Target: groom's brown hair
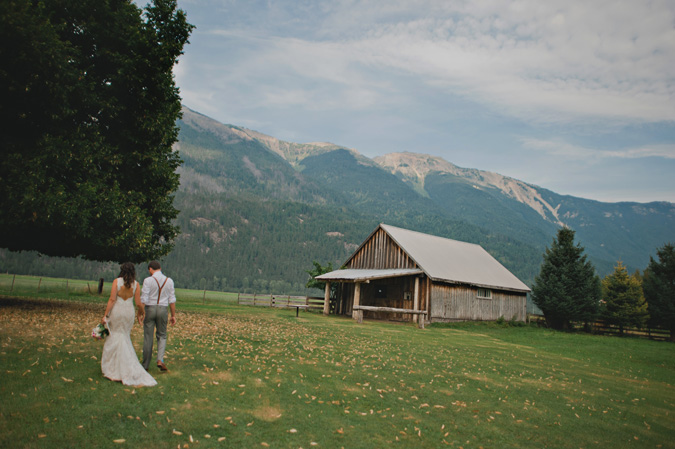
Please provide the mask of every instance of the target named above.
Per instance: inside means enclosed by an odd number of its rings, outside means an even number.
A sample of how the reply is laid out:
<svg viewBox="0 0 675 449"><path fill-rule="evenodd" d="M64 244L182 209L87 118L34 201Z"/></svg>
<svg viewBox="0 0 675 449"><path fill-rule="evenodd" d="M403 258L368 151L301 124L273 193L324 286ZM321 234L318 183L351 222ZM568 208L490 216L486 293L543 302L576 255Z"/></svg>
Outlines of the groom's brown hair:
<svg viewBox="0 0 675 449"><path fill-rule="evenodd" d="M152 261L148 264L148 268L150 268L154 270L161 270L161 266L159 262L157 261Z"/></svg>

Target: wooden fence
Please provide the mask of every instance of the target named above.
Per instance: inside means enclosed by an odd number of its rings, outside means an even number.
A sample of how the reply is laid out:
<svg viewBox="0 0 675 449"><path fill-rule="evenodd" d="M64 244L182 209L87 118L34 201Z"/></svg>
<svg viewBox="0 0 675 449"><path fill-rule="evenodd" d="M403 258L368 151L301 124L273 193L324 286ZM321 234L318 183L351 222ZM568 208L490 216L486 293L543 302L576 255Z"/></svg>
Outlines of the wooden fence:
<svg viewBox="0 0 675 449"><path fill-rule="evenodd" d="M623 335L650 339L655 340L670 340L670 331L665 329L655 328L642 328L642 329L631 327L623 327ZM613 335L617 336L621 335L621 330L619 326L615 325L609 325L602 321L599 321L593 324L593 333L604 335Z"/></svg>
<svg viewBox="0 0 675 449"><path fill-rule="evenodd" d="M623 336L637 337L663 341L670 339L670 331L666 329L644 327L646 328L624 327L623 330ZM591 324L591 332L600 335L606 335L621 336L621 328L617 325L608 324L602 320L599 320ZM544 316L538 315L528 315L528 321L545 324L545 320ZM574 326L575 329L583 329L585 328L583 323L576 323Z"/></svg>
<svg viewBox="0 0 675 449"><path fill-rule="evenodd" d="M307 310L323 311L324 303L324 297L296 296L285 295L261 294L245 294L239 293L237 300L238 304L250 306L275 307L284 307L307 306Z"/></svg>

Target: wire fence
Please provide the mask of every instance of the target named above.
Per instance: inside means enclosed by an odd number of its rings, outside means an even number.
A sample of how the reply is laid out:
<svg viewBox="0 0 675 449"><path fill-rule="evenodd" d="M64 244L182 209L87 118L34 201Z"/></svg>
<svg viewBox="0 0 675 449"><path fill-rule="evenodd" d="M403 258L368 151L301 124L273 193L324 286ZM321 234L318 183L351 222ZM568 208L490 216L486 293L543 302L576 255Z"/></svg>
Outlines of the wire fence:
<svg viewBox="0 0 675 449"><path fill-rule="evenodd" d="M90 297L95 299L108 300L112 281L105 282L101 280L76 280L24 275L0 274L0 295L8 296L67 299ZM176 292L177 300L184 304L217 304L239 305L239 293L204 290L181 289L177 287ZM271 295L277 297L281 295Z"/></svg>

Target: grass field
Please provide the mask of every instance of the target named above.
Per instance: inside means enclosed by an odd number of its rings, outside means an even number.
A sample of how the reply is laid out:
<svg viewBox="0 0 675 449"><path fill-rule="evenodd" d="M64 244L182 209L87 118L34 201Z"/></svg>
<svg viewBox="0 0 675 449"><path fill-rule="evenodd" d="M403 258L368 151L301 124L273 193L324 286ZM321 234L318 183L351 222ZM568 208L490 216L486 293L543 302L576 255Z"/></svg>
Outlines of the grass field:
<svg viewBox="0 0 675 449"><path fill-rule="evenodd" d="M110 293L111 282L105 282L102 295L98 295L98 280L78 280L33 276L4 274L0 273L0 295L19 297L42 298L72 300L83 300L89 302L95 302L101 299L107 300ZM183 304L194 305L203 305L207 303L218 304L237 304L237 293L181 289L176 288L176 294Z"/></svg>
<svg viewBox="0 0 675 449"><path fill-rule="evenodd" d="M463 324L452 326L432 326L423 331L410 325L369 322L359 325L349 319L304 312L297 319L293 310L243 307L230 300L201 304L196 291L193 298L179 296L178 324L169 330L166 373L150 370L159 382L157 387L136 389L103 379L100 369L102 342L91 339L90 332L103 313L106 297L73 301L0 297L0 447L35 448L98 447L375 448L379 447L424 448L452 447L459 448L671 448L675 446L675 346L671 343L554 332L531 327L503 327L492 324ZM143 340L140 326L136 325L131 336L138 353Z"/></svg>

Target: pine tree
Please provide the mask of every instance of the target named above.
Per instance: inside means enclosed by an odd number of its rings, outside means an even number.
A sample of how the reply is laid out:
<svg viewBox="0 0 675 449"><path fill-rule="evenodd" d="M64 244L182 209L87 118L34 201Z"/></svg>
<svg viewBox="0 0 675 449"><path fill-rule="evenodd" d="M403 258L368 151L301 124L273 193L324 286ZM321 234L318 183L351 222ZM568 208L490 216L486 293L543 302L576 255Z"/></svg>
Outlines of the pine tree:
<svg viewBox="0 0 675 449"><path fill-rule="evenodd" d="M648 316L647 305L644 296L640 279L636 276L630 276L626 268L619 260L613 273L605 277L602 282L603 299L604 303L602 307L602 317L609 324L619 325L620 333L623 336L624 327L634 326L642 328L647 320Z"/></svg>
<svg viewBox="0 0 675 449"><path fill-rule="evenodd" d="M670 337L671 341L675 341L675 246L670 243L658 249L657 253L659 260L658 262L650 257L650 263L644 273L643 288L651 320L651 324L660 325L670 330Z"/></svg>
<svg viewBox="0 0 675 449"><path fill-rule="evenodd" d="M592 322L597 316L601 294L600 279L595 273L595 269L583 253L584 249L578 244L574 245L575 232L568 228L561 228L554 239L550 248L546 249L540 273L536 276L532 291L532 298L535 304L542 310L549 326L555 329L569 329L572 322Z"/></svg>

